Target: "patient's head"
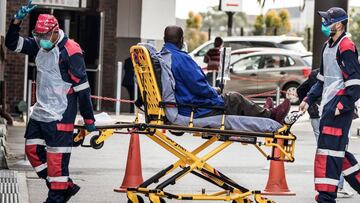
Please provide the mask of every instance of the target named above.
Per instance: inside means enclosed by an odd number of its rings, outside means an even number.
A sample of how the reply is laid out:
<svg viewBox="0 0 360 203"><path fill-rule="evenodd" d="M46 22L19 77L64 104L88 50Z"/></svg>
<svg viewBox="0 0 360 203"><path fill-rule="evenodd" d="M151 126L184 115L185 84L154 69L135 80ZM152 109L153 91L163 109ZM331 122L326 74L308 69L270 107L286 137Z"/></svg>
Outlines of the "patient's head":
<svg viewBox="0 0 360 203"><path fill-rule="evenodd" d="M181 27L175 26L168 26L165 28L164 35L164 42L167 43L171 43L175 45L180 49L182 49L184 37L183 39L183 31Z"/></svg>

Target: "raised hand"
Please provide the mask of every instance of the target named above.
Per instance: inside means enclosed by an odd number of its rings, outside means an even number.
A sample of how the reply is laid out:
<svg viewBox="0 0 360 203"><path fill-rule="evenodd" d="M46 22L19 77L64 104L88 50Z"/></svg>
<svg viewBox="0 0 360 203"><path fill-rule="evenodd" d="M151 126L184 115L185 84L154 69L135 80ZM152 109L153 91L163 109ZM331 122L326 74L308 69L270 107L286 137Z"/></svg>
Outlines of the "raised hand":
<svg viewBox="0 0 360 203"><path fill-rule="evenodd" d="M19 20L23 20L29 12L30 12L37 7L37 5L33 5L32 2L32 0L28 0L28 2L26 6L21 6L20 8L15 15L15 18Z"/></svg>

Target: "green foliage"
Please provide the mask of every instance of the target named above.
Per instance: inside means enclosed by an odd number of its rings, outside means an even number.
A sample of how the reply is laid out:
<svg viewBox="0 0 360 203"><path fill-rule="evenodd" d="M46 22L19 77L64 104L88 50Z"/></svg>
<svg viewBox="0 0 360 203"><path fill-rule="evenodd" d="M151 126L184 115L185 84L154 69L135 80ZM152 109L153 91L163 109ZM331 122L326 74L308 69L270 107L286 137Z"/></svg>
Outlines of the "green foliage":
<svg viewBox="0 0 360 203"><path fill-rule="evenodd" d="M207 38L207 34L206 33L201 31L200 28L202 27L203 19L201 15L193 12L189 12L188 18L186 21L186 27L184 35L184 38L186 42L188 47L188 51L190 52L197 47L208 40Z"/></svg>
<svg viewBox="0 0 360 203"><path fill-rule="evenodd" d="M358 49L359 49L360 45L360 34L359 36L360 30L360 15L355 13L355 9L354 11L353 9L350 15L352 20L350 22L349 27L349 31L352 36L351 38L353 42L354 42Z"/></svg>
<svg viewBox="0 0 360 203"><path fill-rule="evenodd" d="M264 26L263 26L265 23L265 34L268 35L280 35L285 34L290 32L291 28L290 20L290 16L288 10L286 9L281 9L278 14L275 10L270 10L266 13L265 17L261 15L257 16L254 26L254 34L256 35L260 35L264 33Z"/></svg>
<svg viewBox="0 0 360 203"><path fill-rule="evenodd" d="M258 15L255 20L254 29L255 27L254 31L254 35L263 35L264 33L264 16L262 15Z"/></svg>
<svg viewBox="0 0 360 203"><path fill-rule="evenodd" d="M291 31L290 16L290 15L287 9L281 9L278 14L281 20L280 34L281 33L287 33Z"/></svg>
<svg viewBox="0 0 360 203"><path fill-rule="evenodd" d="M187 28L192 28L199 29L201 28L203 19L201 15L199 14L195 14L194 12L190 11L188 15L190 17L186 20L186 24Z"/></svg>
<svg viewBox="0 0 360 203"><path fill-rule="evenodd" d="M207 12L201 13L200 14L203 18L204 20L202 28L203 31L207 31L210 27L211 28L213 37L214 36L226 36L227 34L227 27L228 17L226 13L218 10L218 6L214 6L214 7L209 8ZM247 17L245 13L241 12L238 12L234 14L233 19L233 35L240 35L240 28L243 27L243 28L247 26Z"/></svg>

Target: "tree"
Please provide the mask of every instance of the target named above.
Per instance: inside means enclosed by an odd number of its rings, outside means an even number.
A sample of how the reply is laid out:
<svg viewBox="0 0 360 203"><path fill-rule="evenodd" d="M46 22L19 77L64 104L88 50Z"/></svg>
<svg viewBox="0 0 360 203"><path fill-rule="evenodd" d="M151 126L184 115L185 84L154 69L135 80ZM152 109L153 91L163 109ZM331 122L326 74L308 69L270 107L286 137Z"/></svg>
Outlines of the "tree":
<svg viewBox="0 0 360 203"><path fill-rule="evenodd" d="M258 15L255 20L254 29L254 35L263 35L264 33L264 16L262 15Z"/></svg>
<svg viewBox="0 0 360 203"><path fill-rule="evenodd" d="M254 27L254 34L257 35L264 33L263 27L264 23L266 28L265 33L267 35L277 35L286 34L290 32L291 28L290 20L290 16L288 10L286 9L281 9L278 14L275 10L270 10L266 13L265 17L261 15L257 16Z"/></svg>
<svg viewBox="0 0 360 203"><path fill-rule="evenodd" d="M280 33L287 33L291 31L290 16L290 15L287 9L281 9L279 12L279 16L281 20L281 26L282 24L281 28Z"/></svg>
<svg viewBox="0 0 360 203"><path fill-rule="evenodd" d="M266 33L268 35L276 35L278 33L279 29L281 26L281 18L280 18L275 10L270 10L266 13L265 17Z"/></svg>
<svg viewBox="0 0 360 203"><path fill-rule="evenodd" d="M187 20L186 21L186 27L184 37L188 47L188 51L190 52L191 51L200 45L208 40L207 37L206 33L200 30L202 26L203 20L202 16L199 14L195 13L191 11L188 16L189 16Z"/></svg>
<svg viewBox="0 0 360 203"><path fill-rule="evenodd" d="M186 20L186 24L187 28L191 28L200 29L202 25L202 20L203 22L202 16L198 14L193 13L195 12L190 11L188 15L190 17Z"/></svg>
<svg viewBox="0 0 360 203"><path fill-rule="evenodd" d="M200 13L200 14L203 18L204 19L202 29L204 31L208 31L209 27L211 30L212 35L217 36L226 36L227 34L227 25L228 17L226 13L218 10L218 6L214 6L214 7L209 8L207 12ZM242 27L244 27L243 28L247 26L247 17L245 13L241 12L238 12L234 14L233 19L233 34L236 35L240 35L240 31Z"/></svg>
<svg viewBox="0 0 360 203"><path fill-rule="evenodd" d="M350 13L350 17L352 20L351 22L350 20L349 31L352 36L351 37L352 40L359 49L360 47L360 34L359 36L360 30L360 15L355 13L355 9L351 9L353 10Z"/></svg>

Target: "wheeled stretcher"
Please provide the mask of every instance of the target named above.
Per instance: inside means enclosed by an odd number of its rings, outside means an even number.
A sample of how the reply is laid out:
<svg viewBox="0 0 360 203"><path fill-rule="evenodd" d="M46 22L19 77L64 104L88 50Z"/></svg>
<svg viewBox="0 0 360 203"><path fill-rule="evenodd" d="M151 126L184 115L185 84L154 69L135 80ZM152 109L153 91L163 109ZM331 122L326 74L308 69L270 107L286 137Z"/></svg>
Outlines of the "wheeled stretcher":
<svg viewBox="0 0 360 203"><path fill-rule="evenodd" d="M266 159L290 162L294 162L294 150L296 137L290 130L291 126L303 114L293 111L285 120L285 124L281 125L265 118L255 118L242 116L232 117L226 116L223 107L188 106L194 110L189 118L182 118L170 124L168 117L174 117L168 109L176 109L177 106L187 104L178 104L171 100L163 101L162 93L158 85L159 81L155 74L153 61L148 46L132 46L130 52L138 84L144 104L145 122L140 122L137 112L135 121L130 123L121 123L112 125L98 126L99 134L91 138L91 147L98 148L110 136L119 129L128 129L127 133L144 134L172 154L178 158L174 163L152 176L136 188L128 188L127 193L128 203L140 203L144 202L139 194L143 194L149 198L151 203L165 203L165 198L183 200L229 201L235 203L255 202L264 203L274 202L263 197L260 191L250 190L240 185L207 163L210 159L235 142L239 142L245 145L253 145ZM190 173L218 187L220 191L208 194L204 191L199 194L176 194L165 191L167 186L177 184L178 181ZM163 133L163 129L168 130L177 136L187 132L204 139L204 143L193 150L187 150L180 144L171 139L167 134ZM199 107L221 110L223 114L214 118L208 119L214 124L206 125L206 120L193 119L193 114ZM74 142L79 143L88 134L83 130L74 135ZM259 126L254 129L261 129L261 133L251 131L251 127L255 122ZM204 154L204 151L215 143L220 144ZM271 147L271 152L267 154L263 147ZM264 127L264 123L270 126L269 128ZM184 126L184 119L188 119L186 124ZM161 88L166 88L163 83ZM202 156L197 155L201 152Z"/></svg>

